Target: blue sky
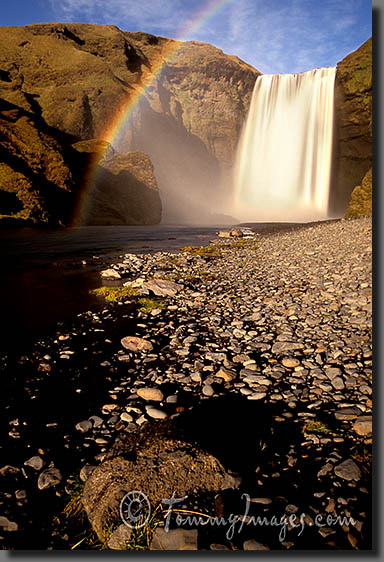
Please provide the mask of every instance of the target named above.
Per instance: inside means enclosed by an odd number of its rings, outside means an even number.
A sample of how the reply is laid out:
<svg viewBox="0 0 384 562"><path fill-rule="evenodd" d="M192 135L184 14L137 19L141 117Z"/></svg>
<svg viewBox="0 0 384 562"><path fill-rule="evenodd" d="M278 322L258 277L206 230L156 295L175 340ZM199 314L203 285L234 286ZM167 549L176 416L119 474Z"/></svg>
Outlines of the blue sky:
<svg viewBox="0 0 384 562"><path fill-rule="evenodd" d="M333 66L346 55L361 45L371 34L371 18L372 4L370 0L228 0L221 9L202 26L185 37L185 31L207 5L211 4L212 0L10 0L2 5L0 19L1 25L25 25L38 22L57 21L114 24L126 31L143 31L172 38L193 39L213 44L229 54L235 54L264 73L287 73L300 72L323 66Z"/></svg>

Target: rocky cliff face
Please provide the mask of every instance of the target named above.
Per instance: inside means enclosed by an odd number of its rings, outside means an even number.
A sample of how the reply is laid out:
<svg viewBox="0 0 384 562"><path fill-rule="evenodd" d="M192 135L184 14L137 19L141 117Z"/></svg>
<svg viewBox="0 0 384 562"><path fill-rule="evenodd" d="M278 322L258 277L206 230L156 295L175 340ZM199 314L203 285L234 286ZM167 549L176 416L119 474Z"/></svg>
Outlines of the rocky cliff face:
<svg viewBox="0 0 384 562"><path fill-rule="evenodd" d="M27 221L31 223L45 223L55 225L65 224L69 221L74 204L76 191L75 180L71 171L69 151L64 149L61 143L53 136L54 132L36 122L32 115L0 98L0 219L10 224L21 223Z"/></svg>
<svg viewBox="0 0 384 562"><path fill-rule="evenodd" d="M363 177L372 165L372 39L368 39L359 49L345 57L337 66L335 86L335 100L336 146L333 185L332 190L331 211L340 216L345 212L354 186L360 185Z"/></svg>
<svg viewBox="0 0 384 562"><path fill-rule="evenodd" d="M214 206L216 211L230 184L224 181L233 162L240 130L248 108L255 80L259 72L235 57L226 55L212 46L194 42L183 43L142 33L126 33L113 26L101 26L81 24L38 24L19 28L0 28L0 95L14 104L39 115L50 126L68 134L74 142L97 137L107 139L106 133L119 112L123 112L137 96L143 85L148 84L148 79L164 62L169 63L147 89L114 142L115 148L122 152L141 151L149 155L154 165L157 179L168 218L193 220L193 213L201 219L206 207Z"/></svg>
<svg viewBox="0 0 384 562"><path fill-rule="evenodd" d="M89 141L81 141L72 145L78 152L89 155L92 167L97 161L99 166L97 174L94 180L94 188L91 193L88 201L84 202L84 206L75 220L77 224L100 225L123 225L158 224L161 219L161 203L158 188L151 161L145 153L137 152L122 154L115 151L108 143L94 139Z"/></svg>
<svg viewBox="0 0 384 562"><path fill-rule="evenodd" d="M352 192L351 197L345 218L355 218L367 216L372 216L372 168L370 168L364 177L360 185L355 187Z"/></svg>

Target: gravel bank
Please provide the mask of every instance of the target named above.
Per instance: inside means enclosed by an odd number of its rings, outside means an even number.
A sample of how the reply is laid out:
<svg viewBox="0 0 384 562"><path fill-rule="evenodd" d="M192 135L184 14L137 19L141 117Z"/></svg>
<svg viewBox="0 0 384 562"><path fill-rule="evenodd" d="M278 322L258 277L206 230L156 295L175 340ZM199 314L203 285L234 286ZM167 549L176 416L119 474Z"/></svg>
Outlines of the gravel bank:
<svg viewBox="0 0 384 562"><path fill-rule="evenodd" d="M371 352L371 219L359 219L321 223L289 232L260 233L248 238L215 240L207 252L192 249L177 254L123 255L119 264L105 264L117 273L109 284L131 283L145 297L156 298L160 304L147 312L138 312L134 297L106 305L102 313L82 313L71 326L61 326L53 337L37 342L29 356L3 357L2 376L4 391L1 480L0 533L7 548L70 548L71 537L59 537L51 524L52 515L57 514L65 500L65 485L80 473L83 466L100 463L118 432L135 432L140 425L204 406L205 419L194 419L202 444L220 459L224 466L242 478L241 489L252 498L250 515L269 517L296 514L305 522L302 533L292 525L279 537L279 529L248 525L233 538L207 536L200 530L202 548L251 548L252 541L271 549L369 549L371 544L370 496L372 359Z"/></svg>

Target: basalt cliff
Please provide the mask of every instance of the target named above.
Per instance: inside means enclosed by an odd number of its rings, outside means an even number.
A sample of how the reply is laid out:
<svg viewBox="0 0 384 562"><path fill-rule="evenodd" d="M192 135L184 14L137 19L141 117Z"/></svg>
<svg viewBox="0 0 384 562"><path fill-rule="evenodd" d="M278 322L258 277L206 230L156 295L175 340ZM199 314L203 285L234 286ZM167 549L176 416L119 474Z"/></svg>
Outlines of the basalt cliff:
<svg viewBox="0 0 384 562"><path fill-rule="evenodd" d="M180 42L143 33L124 32L114 26L52 23L0 28L0 215L7 220L17 219L54 224L68 224L75 219L80 224L156 224L163 217L166 221L197 222L209 221L209 209L221 212L220 205L230 192L232 168L239 136L248 110L255 81L260 74L256 69L210 45L197 42ZM339 216L345 212L353 188L359 185L371 164L371 43L370 40L338 64L336 80L336 135L331 211Z"/></svg>

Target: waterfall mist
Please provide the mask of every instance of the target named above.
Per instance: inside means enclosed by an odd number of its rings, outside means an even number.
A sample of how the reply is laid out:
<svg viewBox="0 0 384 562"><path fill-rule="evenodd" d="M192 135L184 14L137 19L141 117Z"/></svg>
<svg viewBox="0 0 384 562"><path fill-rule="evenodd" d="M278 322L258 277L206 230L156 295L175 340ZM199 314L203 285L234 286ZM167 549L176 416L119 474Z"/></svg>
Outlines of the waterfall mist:
<svg viewBox="0 0 384 562"><path fill-rule="evenodd" d="M301 74L283 75L264 75L257 78L249 112L238 148L235 170L233 213L242 220L263 221L304 221L324 219L328 217L328 208L331 172L334 104L334 84L336 68L332 67L312 70Z"/></svg>

